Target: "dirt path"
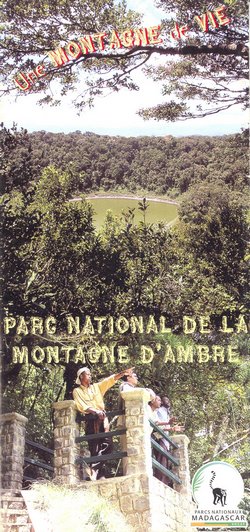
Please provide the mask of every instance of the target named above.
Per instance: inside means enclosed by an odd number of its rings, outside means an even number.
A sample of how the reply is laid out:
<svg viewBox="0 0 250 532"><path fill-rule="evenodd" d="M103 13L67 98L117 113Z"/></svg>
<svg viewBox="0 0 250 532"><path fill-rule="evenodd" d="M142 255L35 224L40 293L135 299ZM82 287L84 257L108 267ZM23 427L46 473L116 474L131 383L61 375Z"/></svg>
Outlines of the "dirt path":
<svg viewBox="0 0 250 532"><path fill-rule="evenodd" d="M128 199L142 201L143 197L136 196L122 195L89 195L85 197L88 199ZM145 197L147 201L170 204L179 205L179 202L175 201L176 200L171 200L156 198L147 197L143 196ZM84 198L80 197L76 197L69 200L72 201L80 201Z"/></svg>

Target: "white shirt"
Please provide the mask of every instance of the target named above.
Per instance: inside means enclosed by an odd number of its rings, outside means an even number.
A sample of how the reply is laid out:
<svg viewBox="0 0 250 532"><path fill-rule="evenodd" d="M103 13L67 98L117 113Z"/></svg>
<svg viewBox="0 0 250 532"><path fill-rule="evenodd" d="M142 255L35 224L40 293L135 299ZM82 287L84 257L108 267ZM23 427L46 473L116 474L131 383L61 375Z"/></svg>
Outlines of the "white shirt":
<svg viewBox="0 0 250 532"><path fill-rule="evenodd" d="M126 381L125 381L120 385L119 389L120 393L124 391L124 392L129 391L130 391L134 390L135 386L131 384Z"/></svg>
<svg viewBox="0 0 250 532"><path fill-rule="evenodd" d="M157 410L157 414L158 416L160 421L165 421L168 425L170 418L170 416L167 409L163 406L162 406Z"/></svg>
<svg viewBox="0 0 250 532"><path fill-rule="evenodd" d="M169 424L170 416L167 409L163 406L161 406L161 407L157 409L157 416L159 421L163 421L167 423L165 424ZM164 438L164 442L169 450L170 446L169 442L165 439ZM170 433L164 429L166 428L163 426L159 427L162 428L167 435Z"/></svg>

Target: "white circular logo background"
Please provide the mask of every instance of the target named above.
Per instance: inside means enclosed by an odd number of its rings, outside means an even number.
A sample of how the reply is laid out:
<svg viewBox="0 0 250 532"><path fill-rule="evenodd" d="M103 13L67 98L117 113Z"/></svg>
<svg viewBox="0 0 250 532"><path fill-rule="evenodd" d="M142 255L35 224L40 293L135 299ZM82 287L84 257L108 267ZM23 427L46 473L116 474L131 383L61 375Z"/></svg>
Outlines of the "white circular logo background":
<svg viewBox="0 0 250 532"><path fill-rule="evenodd" d="M216 461L207 463L197 470L192 481L192 491L195 502L198 504L199 508L214 509L223 509L236 508L240 502L244 495L244 484L241 476L237 469L228 463L226 462Z"/></svg>

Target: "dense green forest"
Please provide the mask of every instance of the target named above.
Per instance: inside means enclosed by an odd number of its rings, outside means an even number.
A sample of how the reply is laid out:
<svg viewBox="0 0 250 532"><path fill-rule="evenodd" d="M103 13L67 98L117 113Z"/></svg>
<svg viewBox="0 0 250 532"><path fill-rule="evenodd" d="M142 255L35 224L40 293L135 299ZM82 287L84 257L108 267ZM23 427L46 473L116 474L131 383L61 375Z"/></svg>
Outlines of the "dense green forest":
<svg viewBox="0 0 250 532"><path fill-rule="evenodd" d="M247 133L217 137L200 136L182 137L178 138L170 136L164 137L113 137L91 133L74 132L68 134L41 131L23 135L22 142L17 147L12 163L21 169L23 164L28 164L31 171L30 179L38 179L43 169L50 165L70 172L72 184L72 193L79 192L89 192L101 189L106 190L148 191L158 194L175 197L187 191L189 187L202 182L210 183L219 180L235 190L244 191L247 186L247 170L248 160L247 156L248 144ZM23 179L17 175L17 180Z"/></svg>
<svg viewBox="0 0 250 532"><path fill-rule="evenodd" d="M240 315L245 315L248 307L247 286L247 213L245 172L246 160L246 134L221 137L159 138L150 137L128 138L75 133L67 135L41 132L32 134L3 128L1 132L2 163L1 176L5 185L2 196L3 214L3 296L5 317L25 317L29 329L12 327L5 337L3 364L4 409L17 411L29 417L28 432L33 440L51 444L52 432L51 403L56 400L71 397L76 370L85 362L91 367L95 378L101 378L121 367L116 349L114 359L108 355L104 364L102 351L95 361L89 356L98 341L107 346L112 340L116 348L127 345L131 354L130 362L137 367L141 386L149 386L159 393L167 393L172 399L174 411L185 425L187 433L191 440L190 453L192 471L204 461L218 456L234 463L247 479L248 428L249 368L245 326L236 328ZM98 233L94 228L92 207L86 201L70 202L73 194L101 188L112 190L123 188L132 191L137 189L180 196L179 222L170 229L163 224L152 225L147 222L148 205L146 201L140 203L142 219L136 226L132 209L118 219L108 212L104 226ZM152 314L157 320L162 314L172 329L171 333L156 331L140 334L114 332L111 337L106 329L98 339L86 331L67 336L63 324L68 315L119 317L141 316L146 320ZM176 346L188 347L203 344L211 350L214 344L225 348L230 343L239 353L238 360L229 363L227 357L200 363L196 357L193 362L165 360L165 343L175 352ZM13 346L26 346L30 351L35 344L44 349L52 345L65 346L71 344L74 348L69 363L31 359L28 365L12 361ZM204 335L198 328L193 334L184 335L182 324L184 314L198 320L203 315L210 317L212 331ZM56 337L41 330L33 334L30 328L31 315L45 319L53 315L59 323ZM142 344L149 346L158 353L150 364L144 363L138 357ZM118 389L112 389L107 398L107 406L116 405ZM232 332L220 333L221 316L226 316ZM82 347L82 357L76 357L76 350Z"/></svg>

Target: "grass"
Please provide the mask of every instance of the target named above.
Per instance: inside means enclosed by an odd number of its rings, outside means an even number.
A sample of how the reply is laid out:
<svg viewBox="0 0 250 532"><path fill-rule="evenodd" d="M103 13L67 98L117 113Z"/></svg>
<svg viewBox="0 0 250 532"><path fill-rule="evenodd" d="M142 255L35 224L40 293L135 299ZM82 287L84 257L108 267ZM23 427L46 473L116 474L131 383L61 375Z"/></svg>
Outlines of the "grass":
<svg viewBox="0 0 250 532"><path fill-rule="evenodd" d="M82 489L78 487L67 488L63 486L56 485L51 482L32 485L32 490L35 490L36 498L36 505L38 509L46 514L46 518L50 529L54 532L68 532L82 530L85 532L117 532L118 529L121 532L132 532L131 528L126 522L122 513L112 507L112 503L109 502L95 493L92 489Z"/></svg>

